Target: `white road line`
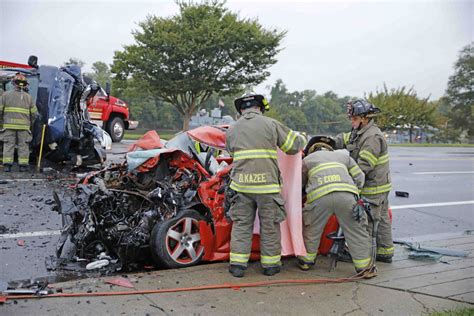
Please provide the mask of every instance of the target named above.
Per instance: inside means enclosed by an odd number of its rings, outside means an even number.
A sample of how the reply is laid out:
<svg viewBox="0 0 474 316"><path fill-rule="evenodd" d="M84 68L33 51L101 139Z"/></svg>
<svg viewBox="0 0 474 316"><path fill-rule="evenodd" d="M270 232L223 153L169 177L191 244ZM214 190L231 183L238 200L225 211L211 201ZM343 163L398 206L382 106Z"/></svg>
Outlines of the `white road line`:
<svg viewBox="0 0 474 316"><path fill-rule="evenodd" d="M413 208L422 208L440 206L446 206L463 205L474 204L474 199L469 201L448 202L434 203L422 204L402 205L398 205L390 206L392 210L404 209ZM62 232L59 230L53 230L49 231L45 231L29 232L10 234L0 234L0 239L4 239L25 238L30 237L47 236L51 236L58 235Z"/></svg>
<svg viewBox="0 0 474 316"><path fill-rule="evenodd" d="M422 175L439 174L473 174L474 172L474 171L446 171L442 172L413 172L413 174Z"/></svg>
<svg viewBox="0 0 474 316"><path fill-rule="evenodd" d="M20 179L20 178L18 179L0 179L0 183L5 182L9 183L12 182L19 182L36 181L45 181L49 179L41 178L29 178L23 179L25 178Z"/></svg>
<svg viewBox="0 0 474 316"><path fill-rule="evenodd" d="M24 238L30 237L47 236L51 236L58 235L62 232L59 230L53 230L49 231L45 231L29 232L20 233L6 234L2 234L0 235L0 239L5 239Z"/></svg>
<svg viewBox="0 0 474 316"><path fill-rule="evenodd" d="M469 200L471 201L465 201L449 202L433 203L421 204L403 205L395 206L397 205L391 206L392 211L393 210L399 209L416 208L422 208L431 207L442 206L446 206L463 205L474 204L474 200Z"/></svg>

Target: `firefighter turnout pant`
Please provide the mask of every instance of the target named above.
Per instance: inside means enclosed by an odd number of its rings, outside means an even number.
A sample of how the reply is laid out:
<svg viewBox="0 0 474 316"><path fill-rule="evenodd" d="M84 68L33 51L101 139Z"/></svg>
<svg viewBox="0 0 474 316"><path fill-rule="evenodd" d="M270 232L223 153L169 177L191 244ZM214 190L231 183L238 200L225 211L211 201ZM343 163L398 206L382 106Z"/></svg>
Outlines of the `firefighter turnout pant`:
<svg viewBox="0 0 474 316"><path fill-rule="evenodd" d="M330 217L335 214L344 234L354 265L357 270L366 268L370 265L371 259L371 242L366 228L367 220L366 216L359 222L352 218L352 210L356 202L355 195L349 192L337 191L328 194L321 197L311 204L305 206L303 210L303 236L307 254L306 256L299 256L298 259L309 265L313 265L316 259L322 233Z"/></svg>
<svg viewBox="0 0 474 316"><path fill-rule="evenodd" d="M392 237L392 227L389 215L388 206L388 192L376 196L372 195L366 196L370 201L377 201L377 204L371 203L371 207L372 213L376 220L379 220L379 223L377 235L377 255L381 255L387 257L392 257L394 254L394 247ZM371 223L368 223L367 230L372 237L372 230L373 228Z"/></svg>
<svg viewBox="0 0 474 316"><path fill-rule="evenodd" d="M3 133L3 165L9 165L13 164L14 160L14 154L15 146L18 145L18 161L19 165L28 165L29 159L29 143L32 138L30 132L27 130L20 130L6 129Z"/></svg>
<svg viewBox="0 0 474 316"><path fill-rule="evenodd" d="M259 220L260 224L260 260L263 268L277 267L281 265L281 241L280 224L285 218L284 201L279 193L271 194L260 194L240 193L239 191L233 199L230 214L233 223L231 235L230 265L240 265L246 267L250 258L254 223L256 214L258 209Z"/></svg>

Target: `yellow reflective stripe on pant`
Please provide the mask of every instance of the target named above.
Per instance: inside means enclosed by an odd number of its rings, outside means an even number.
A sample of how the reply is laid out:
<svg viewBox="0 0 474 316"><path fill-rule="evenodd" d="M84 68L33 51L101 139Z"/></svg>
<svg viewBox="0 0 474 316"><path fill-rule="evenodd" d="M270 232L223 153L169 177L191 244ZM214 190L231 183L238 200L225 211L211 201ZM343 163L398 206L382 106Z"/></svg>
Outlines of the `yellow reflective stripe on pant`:
<svg viewBox="0 0 474 316"><path fill-rule="evenodd" d="M378 158L368 151L366 150L362 150L359 154L360 158L361 158L367 161L371 166L372 167L376 165L377 163Z"/></svg>
<svg viewBox="0 0 474 316"><path fill-rule="evenodd" d="M281 257L281 255L271 256L267 256L261 255L260 261L262 265L280 265Z"/></svg>
<svg viewBox="0 0 474 316"><path fill-rule="evenodd" d="M388 183L383 185L372 187L365 187L360 191L361 195L373 195L388 192L392 189L392 184L390 183Z"/></svg>
<svg viewBox="0 0 474 316"><path fill-rule="evenodd" d="M238 192L247 193L263 194L270 193L279 193L281 190L281 186L278 184L256 185L242 185L232 181L230 185L230 188Z"/></svg>
<svg viewBox="0 0 474 316"><path fill-rule="evenodd" d="M386 247L377 247L377 254L380 255L393 255L394 253L394 247L384 248Z"/></svg>
<svg viewBox="0 0 474 316"><path fill-rule="evenodd" d="M233 153L233 159L234 161L246 159L268 158L273 159L277 159L277 151L275 150L259 149L255 149L253 150L245 150L237 151Z"/></svg>
<svg viewBox="0 0 474 316"><path fill-rule="evenodd" d="M371 258L369 256L368 258L356 260L357 259L353 259L354 266L358 269L367 267L370 263Z"/></svg>
<svg viewBox="0 0 474 316"><path fill-rule="evenodd" d="M242 254L234 253L230 252L230 263L242 263L246 264L249 260L250 256L250 254Z"/></svg>
<svg viewBox="0 0 474 316"><path fill-rule="evenodd" d="M29 161L29 159L27 158L19 158L18 161L20 165L28 165Z"/></svg>
<svg viewBox="0 0 474 316"><path fill-rule="evenodd" d="M4 108L4 112L13 113L30 114L30 110L28 109L17 107L11 107L7 106Z"/></svg>
<svg viewBox="0 0 474 316"><path fill-rule="evenodd" d="M287 136L284 143L280 148L282 151L286 153L287 152L291 149L297 136L299 135L294 132L295 131L290 131Z"/></svg>
<svg viewBox="0 0 474 316"><path fill-rule="evenodd" d="M8 157L4 157L3 159L3 163L6 164L12 164L14 162L13 159L13 158Z"/></svg>
<svg viewBox="0 0 474 316"><path fill-rule="evenodd" d="M319 172L323 170L325 170L333 168L341 168L346 169L346 167L344 164L335 162L332 162L328 163L322 163L315 167L311 168L308 174L308 177L310 177Z"/></svg>
<svg viewBox="0 0 474 316"><path fill-rule="evenodd" d="M3 128L7 129L18 130L29 130L30 128L30 126L28 125L10 124L5 123L4 125L3 123Z"/></svg>
<svg viewBox="0 0 474 316"><path fill-rule="evenodd" d="M333 183L331 184L325 185L319 188L308 193L307 198L307 203L310 203L323 196L329 193L336 191L344 191L353 193L357 195L358 195L358 190L356 186L346 183Z"/></svg>
<svg viewBox="0 0 474 316"><path fill-rule="evenodd" d="M307 253L306 256L298 256L298 259L302 260L305 263L310 264L314 264L315 260L316 260L317 254L315 253Z"/></svg>
<svg viewBox="0 0 474 316"><path fill-rule="evenodd" d="M350 175L353 177L354 177L362 172L362 171L359 166L355 165L357 166L355 166L350 169L349 170Z"/></svg>

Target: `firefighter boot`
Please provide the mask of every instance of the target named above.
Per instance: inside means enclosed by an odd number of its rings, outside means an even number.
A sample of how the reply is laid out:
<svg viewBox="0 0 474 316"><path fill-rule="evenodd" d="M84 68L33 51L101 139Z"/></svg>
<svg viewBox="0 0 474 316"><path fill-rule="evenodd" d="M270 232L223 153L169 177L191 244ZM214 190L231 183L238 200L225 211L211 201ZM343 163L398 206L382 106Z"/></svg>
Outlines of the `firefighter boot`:
<svg viewBox="0 0 474 316"><path fill-rule="evenodd" d="M298 266L301 270L306 271L310 269L314 265L314 261L313 263L307 262L299 258L297 260L297 264Z"/></svg>
<svg viewBox="0 0 474 316"><path fill-rule="evenodd" d="M232 275L233 276L239 278L243 277L245 273L246 267L238 265L230 265L229 270L229 271Z"/></svg>
<svg viewBox="0 0 474 316"><path fill-rule="evenodd" d="M11 172L12 165L10 164L4 164L4 172Z"/></svg>
<svg viewBox="0 0 474 316"><path fill-rule="evenodd" d="M280 266L273 266L275 267L271 267L263 268L263 274L267 276L272 276L280 272Z"/></svg>
<svg viewBox="0 0 474 316"><path fill-rule="evenodd" d="M390 255L385 255L377 254L376 257L376 261L384 262L387 263L391 263L392 261L392 257L394 256Z"/></svg>

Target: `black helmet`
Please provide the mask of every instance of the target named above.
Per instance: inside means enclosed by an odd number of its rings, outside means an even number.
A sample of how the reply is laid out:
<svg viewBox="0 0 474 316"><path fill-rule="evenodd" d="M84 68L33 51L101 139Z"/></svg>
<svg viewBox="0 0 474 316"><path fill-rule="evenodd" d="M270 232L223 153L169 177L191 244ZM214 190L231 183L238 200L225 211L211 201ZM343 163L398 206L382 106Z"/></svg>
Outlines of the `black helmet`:
<svg viewBox="0 0 474 316"><path fill-rule="evenodd" d="M350 101L346 104L347 108L347 113L349 117L358 116L374 117L375 116L380 113L381 113L381 110L372 104L367 101L363 99L355 99L357 100Z"/></svg>
<svg viewBox="0 0 474 316"><path fill-rule="evenodd" d="M315 136L311 138L305 147L303 151L305 155L306 156L316 151L323 149L323 148L330 151L333 151L336 145L336 143L334 139L328 136L320 135L322 136Z"/></svg>
<svg viewBox="0 0 474 316"><path fill-rule="evenodd" d="M234 104L236 109L239 114L241 114L243 109L249 108L255 106L259 106L262 112L262 113L269 110L270 106L268 102L264 96L262 95L251 93L246 93L234 101Z"/></svg>

